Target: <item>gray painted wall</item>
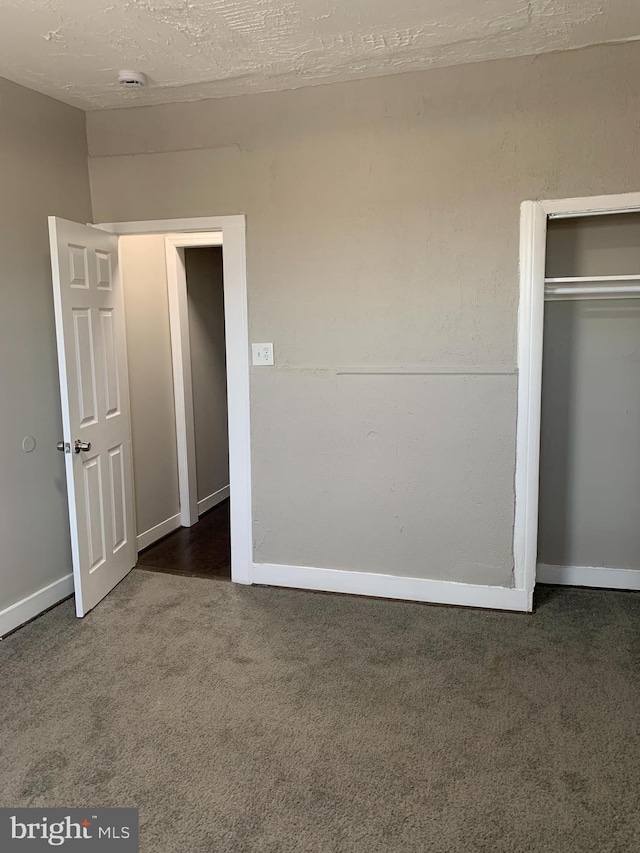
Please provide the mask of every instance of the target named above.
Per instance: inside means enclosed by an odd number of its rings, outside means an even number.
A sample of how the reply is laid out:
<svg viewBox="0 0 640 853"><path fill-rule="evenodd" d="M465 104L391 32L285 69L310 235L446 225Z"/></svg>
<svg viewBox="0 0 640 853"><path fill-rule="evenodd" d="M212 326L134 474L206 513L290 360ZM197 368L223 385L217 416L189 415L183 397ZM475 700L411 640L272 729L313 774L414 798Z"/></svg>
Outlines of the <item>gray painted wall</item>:
<svg viewBox="0 0 640 853"><path fill-rule="evenodd" d="M596 300L546 303L545 310L540 498L538 557L540 562L553 565L602 566L613 568L640 568L640 300Z"/></svg>
<svg viewBox="0 0 640 853"><path fill-rule="evenodd" d="M2 547L0 569L0 610L28 596L72 571L63 455L54 449L62 434L47 219L50 214L83 222L91 219L84 113L76 109L0 78L0 256L2 260L2 309L0 313L0 396L3 402L0 424L0 536ZM36 438L36 449L27 455L22 449L22 439L28 434Z"/></svg>
<svg viewBox="0 0 640 853"><path fill-rule="evenodd" d="M191 358L198 502L229 485L227 405L222 251L220 247L186 248L185 253Z"/></svg>
<svg viewBox="0 0 640 853"><path fill-rule="evenodd" d="M126 324L131 405L132 439L137 531L138 536L179 513L180 509L168 298L164 239L163 235L123 236L120 241L121 270L125 300Z"/></svg>
<svg viewBox="0 0 640 853"><path fill-rule="evenodd" d="M246 97L89 113L88 130L94 214L97 221L247 213L249 322L253 341L274 341L277 367L252 370L254 556L258 561L382 572L488 584L512 585L516 402L515 349L517 324L519 207L521 200L622 192L640 188L640 88L640 44L628 44ZM335 369L344 366L397 366L504 370L504 376L338 377Z"/></svg>

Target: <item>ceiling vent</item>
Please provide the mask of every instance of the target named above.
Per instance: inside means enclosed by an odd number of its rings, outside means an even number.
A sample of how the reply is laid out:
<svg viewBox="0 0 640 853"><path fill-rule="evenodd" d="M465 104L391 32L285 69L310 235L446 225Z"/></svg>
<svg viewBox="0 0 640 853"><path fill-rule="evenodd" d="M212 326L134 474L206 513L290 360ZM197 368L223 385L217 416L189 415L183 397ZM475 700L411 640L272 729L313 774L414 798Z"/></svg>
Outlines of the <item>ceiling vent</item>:
<svg viewBox="0 0 640 853"><path fill-rule="evenodd" d="M146 86L147 82L147 78L144 73L137 71L128 71L120 71L118 75L118 82L123 86L127 88L142 88Z"/></svg>

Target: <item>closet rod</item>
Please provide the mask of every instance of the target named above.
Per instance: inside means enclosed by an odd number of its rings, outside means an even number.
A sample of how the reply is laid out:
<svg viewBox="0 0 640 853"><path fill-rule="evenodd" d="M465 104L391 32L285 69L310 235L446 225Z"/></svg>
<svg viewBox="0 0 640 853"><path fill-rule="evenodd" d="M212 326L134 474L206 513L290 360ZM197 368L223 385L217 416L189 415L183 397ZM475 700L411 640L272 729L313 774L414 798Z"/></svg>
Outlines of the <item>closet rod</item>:
<svg viewBox="0 0 640 853"><path fill-rule="evenodd" d="M336 376L470 376L474 375L489 376L510 376L516 374L518 370L499 367L456 366L448 367L417 367L372 367L362 368L356 367L336 368Z"/></svg>
<svg viewBox="0 0 640 853"><path fill-rule="evenodd" d="M613 283L629 284L634 282L640 284L640 275L628 275L606 276L581 276L559 277L545 277L545 284L550 285L560 285L565 284L573 286L581 284L602 283L608 284Z"/></svg>
<svg viewBox="0 0 640 853"><path fill-rule="evenodd" d="M634 285L632 286L610 287L569 287L545 286L545 297L572 297L615 298L640 298L640 285Z"/></svg>

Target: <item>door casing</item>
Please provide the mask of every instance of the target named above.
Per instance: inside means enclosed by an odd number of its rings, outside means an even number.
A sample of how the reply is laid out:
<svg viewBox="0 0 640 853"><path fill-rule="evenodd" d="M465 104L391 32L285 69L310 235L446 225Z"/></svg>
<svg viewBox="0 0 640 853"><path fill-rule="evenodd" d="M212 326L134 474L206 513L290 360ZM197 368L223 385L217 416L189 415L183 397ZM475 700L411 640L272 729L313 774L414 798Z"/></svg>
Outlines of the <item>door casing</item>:
<svg viewBox="0 0 640 853"><path fill-rule="evenodd" d="M184 248L191 246L209 246L222 245L227 373L230 502L231 506L231 581L244 584L251 584L252 544L249 343L247 300L245 218L243 214L231 216L102 223L94 226L121 236L127 235L164 234L170 310L180 485L181 523L187 527L197 521L197 503L193 433L193 407L189 405L191 388L184 260Z"/></svg>
<svg viewBox="0 0 640 853"><path fill-rule="evenodd" d="M515 483L515 513L513 542L515 587L526 590L531 610L537 567L540 443L545 274L547 229L547 220L555 218L573 218L640 211L640 192L611 195L522 202L520 210L520 243L518 341L517 349L518 381Z"/></svg>
<svg viewBox="0 0 640 853"><path fill-rule="evenodd" d="M198 506L193 395L188 300L185 261L185 248L223 246L223 232L197 232L184 234L172 234L164 237L165 250L174 389L174 396L180 501L180 524L188 528L198 521L199 513Z"/></svg>

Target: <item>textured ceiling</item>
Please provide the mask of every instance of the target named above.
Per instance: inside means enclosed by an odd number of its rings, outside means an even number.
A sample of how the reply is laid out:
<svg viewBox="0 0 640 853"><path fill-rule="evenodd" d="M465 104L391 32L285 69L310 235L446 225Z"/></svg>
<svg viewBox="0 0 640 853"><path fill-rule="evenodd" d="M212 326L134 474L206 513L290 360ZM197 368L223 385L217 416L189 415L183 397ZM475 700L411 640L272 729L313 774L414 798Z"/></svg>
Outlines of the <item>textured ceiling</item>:
<svg viewBox="0 0 640 853"><path fill-rule="evenodd" d="M86 109L186 100L276 90L508 56L526 55L640 37L640 0L336 0L332 3L325 0L0 0L0 75ZM123 90L115 80L119 69L143 70L151 81L144 91Z"/></svg>

